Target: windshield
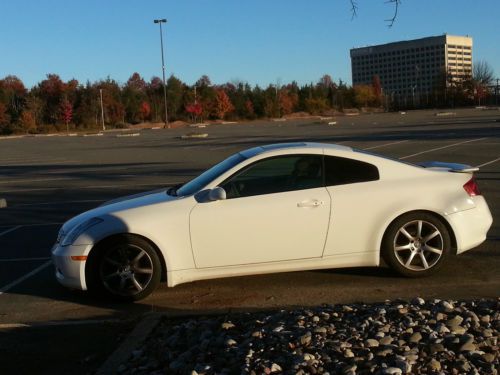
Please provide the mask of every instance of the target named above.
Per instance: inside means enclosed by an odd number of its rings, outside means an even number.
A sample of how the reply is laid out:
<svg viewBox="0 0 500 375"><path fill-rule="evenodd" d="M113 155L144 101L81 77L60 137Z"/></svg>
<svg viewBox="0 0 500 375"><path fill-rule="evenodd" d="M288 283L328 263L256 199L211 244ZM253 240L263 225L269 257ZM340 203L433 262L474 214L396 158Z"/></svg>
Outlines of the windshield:
<svg viewBox="0 0 500 375"><path fill-rule="evenodd" d="M197 192L207 185L216 178L241 162L246 159L246 158L239 153L237 153L217 164L189 182L181 186L176 192L176 196L184 196L191 195Z"/></svg>

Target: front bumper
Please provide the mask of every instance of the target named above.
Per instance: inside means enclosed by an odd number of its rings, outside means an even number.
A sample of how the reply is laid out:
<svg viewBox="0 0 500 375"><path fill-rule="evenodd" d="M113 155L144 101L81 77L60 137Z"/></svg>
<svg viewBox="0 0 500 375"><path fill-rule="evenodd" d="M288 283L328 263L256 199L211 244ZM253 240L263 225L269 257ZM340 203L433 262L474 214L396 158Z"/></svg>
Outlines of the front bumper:
<svg viewBox="0 0 500 375"><path fill-rule="evenodd" d="M73 260L71 256L87 256L90 252L92 245L79 245L61 246L57 243L52 249L52 258L55 269L55 276L59 283L66 287L74 289L87 290L87 287L85 277L85 267L86 261L78 260Z"/></svg>
<svg viewBox="0 0 500 375"><path fill-rule="evenodd" d="M472 198L475 204L475 208L451 214L446 217L453 229L457 242L457 255L471 249L479 245L486 240L487 233L491 226L493 221L491 213L483 196L477 196Z"/></svg>

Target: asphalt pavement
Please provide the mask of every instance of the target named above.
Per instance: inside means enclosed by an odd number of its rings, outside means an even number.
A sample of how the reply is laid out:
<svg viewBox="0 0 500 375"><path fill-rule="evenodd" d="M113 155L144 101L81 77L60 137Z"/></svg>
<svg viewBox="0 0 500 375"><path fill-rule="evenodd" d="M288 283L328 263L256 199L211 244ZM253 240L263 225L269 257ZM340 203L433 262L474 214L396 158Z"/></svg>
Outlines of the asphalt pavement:
<svg viewBox="0 0 500 375"><path fill-rule="evenodd" d="M332 119L299 119L282 122L261 121L244 124L211 125L194 131L208 134L207 138L179 139L194 129L174 129L140 130L137 137L117 137L118 132L106 132L102 135L82 137L59 136L0 139L0 199L5 199L8 207L0 208L0 330L15 329L91 321L127 321L147 311L165 311L174 315L232 311L241 311L362 301L369 302L418 296L458 299L495 298L499 296L500 280L500 110L455 110L453 115L436 116L436 111L411 111L404 115L397 113L336 117L336 125L327 125ZM477 248L453 259L435 276L418 280L401 278L385 268L362 268L298 272L202 281L169 288L164 285L144 301L130 305L116 304L90 297L87 293L68 290L58 285L54 278L50 257L50 250L60 226L64 221L107 200L121 196L172 185L188 180L213 164L235 152L257 145L285 141L312 141L344 144L412 162L431 160L465 163L481 167L476 176L480 187L489 204L494 220L486 242Z"/></svg>

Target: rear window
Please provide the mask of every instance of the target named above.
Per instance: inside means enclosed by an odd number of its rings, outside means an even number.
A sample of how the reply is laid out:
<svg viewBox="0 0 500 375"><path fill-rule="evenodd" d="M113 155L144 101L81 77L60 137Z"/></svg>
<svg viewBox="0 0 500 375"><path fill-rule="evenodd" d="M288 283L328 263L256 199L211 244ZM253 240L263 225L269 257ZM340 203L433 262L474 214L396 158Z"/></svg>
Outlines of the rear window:
<svg viewBox="0 0 500 375"><path fill-rule="evenodd" d="M331 186L379 180L379 172L377 167L371 164L357 160L339 157L329 156L325 156L325 182L326 186Z"/></svg>

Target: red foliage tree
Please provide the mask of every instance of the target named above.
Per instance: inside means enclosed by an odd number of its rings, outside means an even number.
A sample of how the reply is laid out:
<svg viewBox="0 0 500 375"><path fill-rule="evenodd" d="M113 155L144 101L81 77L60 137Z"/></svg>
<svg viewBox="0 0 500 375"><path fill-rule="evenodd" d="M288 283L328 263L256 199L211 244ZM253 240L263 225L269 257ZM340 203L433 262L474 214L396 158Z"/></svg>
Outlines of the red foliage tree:
<svg viewBox="0 0 500 375"><path fill-rule="evenodd" d="M60 110L60 117L62 121L66 124L67 131L69 131L69 123L71 122L73 114L73 107L69 101L65 100L61 103Z"/></svg>
<svg viewBox="0 0 500 375"><path fill-rule="evenodd" d="M151 113L151 108L149 103L145 101L144 100L141 104L140 110L143 121L147 121L145 120L148 119Z"/></svg>
<svg viewBox="0 0 500 375"><path fill-rule="evenodd" d="M199 103L193 103L185 106L185 109L187 113L193 116L195 116L197 117L201 115L203 111L202 105Z"/></svg>

